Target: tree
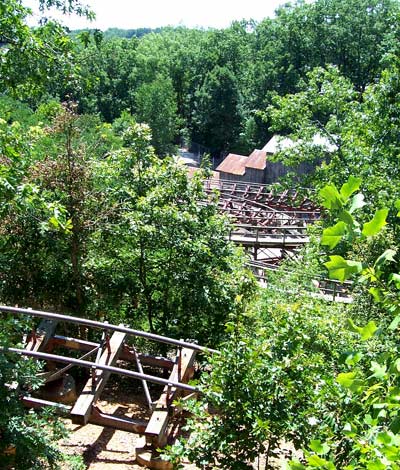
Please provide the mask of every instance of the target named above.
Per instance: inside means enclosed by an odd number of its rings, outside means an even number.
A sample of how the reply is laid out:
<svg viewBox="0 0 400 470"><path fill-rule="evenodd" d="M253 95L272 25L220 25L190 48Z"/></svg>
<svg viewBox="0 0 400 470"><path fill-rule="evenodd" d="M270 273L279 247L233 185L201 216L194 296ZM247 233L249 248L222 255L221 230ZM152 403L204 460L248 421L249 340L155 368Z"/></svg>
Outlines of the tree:
<svg viewBox="0 0 400 470"><path fill-rule="evenodd" d="M268 284L259 295L255 303L244 309L239 302L238 311L231 315L226 325L230 337L221 345L220 354L213 355L207 368L211 373L203 373L201 385L203 394L198 403L192 402L188 407L193 416L189 421L188 429L191 433L187 441L180 441L168 451L171 460L177 461L184 456L193 462L208 469L221 468L250 469L256 457L264 454L266 459L265 468L269 468L271 456L278 451L282 442L291 442L297 448L326 432L327 423L335 422L344 411L338 405L341 401L341 393L339 385L335 383L332 371L341 366L343 350L350 349L355 343L346 327L347 306L332 303L311 293L313 276L320 270L318 255L320 248L317 244L302 253L301 263L289 262L268 279ZM305 267L308 275L304 275Z"/></svg>
<svg viewBox="0 0 400 470"><path fill-rule="evenodd" d="M175 337L189 337L210 345L218 343L223 335L221 328L234 305L235 295L250 293L253 285L243 268L243 260L232 245L226 241L227 221L218 214L215 200L208 200L203 190L202 175L189 180L186 170L168 158L161 160L156 157L150 144L151 135L147 126L130 122L124 132L125 149L109 157L108 162L102 162L100 172L104 189L108 191L109 203L117 209L102 231L97 233L91 265L93 279L111 279L107 282L97 284L99 299L104 298L112 285L117 290L122 289L119 295L129 316L136 315L129 321L146 321L146 329Z"/></svg>
<svg viewBox="0 0 400 470"><path fill-rule="evenodd" d="M321 190L321 195L326 208L335 219L336 224L325 229L322 236L322 243L329 248L329 260L325 264L331 278L343 280L353 277L359 278L380 307L380 317L360 326L350 318L347 327L364 342L369 342L367 349L363 351L358 348L347 353L345 364L349 367L338 374L336 380L344 391L342 407L346 412L340 420L331 427L331 432L321 436L321 440L311 441L310 449L305 452L306 463L293 462L291 467L296 470L318 468L333 470L337 468L360 469L380 468L385 469L397 469L400 456L399 449L400 442L398 400L398 392L400 384L398 366L400 361L397 337L400 318L398 271L398 247L385 246L376 254L371 264L362 262L357 259L346 259L341 256L346 254L343 250L347 243L359 243L368 248L368 242L379 234L388 224L387 219L390 208L375 209L373 218L362 224L356 216L365 203L361 193L357 192L361 184L360 178L351 177L339 190L331 184ZM400 203L397 199L394 203L394 217L391 224L397 233ZM379 350L373 350L369 344L375 340L379 345ZM344 212L348 216L343 218Z"/></svg>
<svg viewBox="0 0 400 470"><path fill-rule="evenodd" d="M47 88L55 76L65 85L74 79L75 65L72 59L72 42L67 36L63 27L58 23L43 18L43 25L37 28L29 28L26 23L31 11L23 6L21 0L8 0L0 4L0 73L2 81L0 90L11 94L18 99L22 99L36 105L48 92ZM75 13L92 17L92 13L78 0L44 0L39 2L42 12L53 6L64 12Z"/></svg>
<svg viewBox="0 0 400 470"><path fill-rule="evenodd" d="M110 123L121 115L122 111L135 112L134 94L138 84L137 71L137 55L136 50L137 42L134 38L130 40L122 39L103 40L99 45L91 41L86 48L79 47L76 59L79 69L76 75L77 83L73 82L67 87L54 84L55 90L61 97L71 99L78 102L80 113L86 114L93 113L100 113L103 119Z"/></svg>
<svg viewBox="0 0 400 470"><path fill-rule="evenodd" d="M202 86L197 90L193 121L193 134L194 140L210 148L213 154L218 154L233 149L240 131L241 120L240 115L240 96L234 75L228 68L216 66L212 71L208 73Z"/></svg>
<svg viewBox="0 0 400 470"><path fill-rule="evenodd" d="M135 113L137 121L146 123L151 127L152 133L152 144L156 152L160 157L174 152L174 142L177 135L179 122L177 114L177 105L176 96L170 79L159 75L155 80L150 83L144 83L135 91Z"/></svg>
<svg viewBox="0 0 400 470"><path fill-rule="evenodd" d="M397 197L399 188L397 123L399 118L399 109L396 97L398 92L398 63L394 59L391 66L383 71L379 81L367 87L363 94L357 93L351 83L341 75L336 68L316 69L309 74L303 91L283 97L277 97L267 112L272 122L272 129L281 130L283 134L289 134L299 145L276 156L288 164L304 161L313 162L318 158L323 160L323 164L317 167L309 182L321 188L327 181L337 182L348 178L349 174L358 174L365 182L365 192L376 204L385 203L391 199ZM319 146L312 144L313 138L317 134L323 135L332 147L328 154Z"/></svg>

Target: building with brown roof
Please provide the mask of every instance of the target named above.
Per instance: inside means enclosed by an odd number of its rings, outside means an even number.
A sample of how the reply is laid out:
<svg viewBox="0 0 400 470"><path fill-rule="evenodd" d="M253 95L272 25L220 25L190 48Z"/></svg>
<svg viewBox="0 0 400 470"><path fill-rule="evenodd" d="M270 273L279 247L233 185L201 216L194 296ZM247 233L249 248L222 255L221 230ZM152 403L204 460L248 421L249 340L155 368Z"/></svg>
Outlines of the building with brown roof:
<svg viewBox="0 0 400 470"><path fill-rule="evenodd" d="M250 156L246 156L230 153L216 169L220 174L221 179L237 181L241 181L259 183L263 183L265 178L266 160L266 153L261 150L254 150Z"/></svg>
<svg viewBox="0 0 400 470"><path fill-rule="evenodd" d="M256 149L248 156L239 155L230 153L215 170L220 173L220 178L226 180L265 184L276 182L290 171L292 171L300 175L309 173L314 170L315 165L304 161L295 167L288 167L279 162L273 162L268 159L268 155L272 155L282 150L287 150L296 147L301 141L295 142L289 138L274 135L266 145L260 150ZM336 146L332 144L325 138L316 133L311 144L320 147L322 153L330 153L336 150Z"/></svg>

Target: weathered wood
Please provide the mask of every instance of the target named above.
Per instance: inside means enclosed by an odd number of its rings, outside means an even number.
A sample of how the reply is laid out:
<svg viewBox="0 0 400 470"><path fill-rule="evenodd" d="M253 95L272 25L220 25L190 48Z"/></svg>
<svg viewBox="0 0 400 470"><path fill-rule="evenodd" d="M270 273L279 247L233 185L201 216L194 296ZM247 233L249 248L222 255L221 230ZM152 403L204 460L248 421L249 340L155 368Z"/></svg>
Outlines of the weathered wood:
<svg viewBox="0 0 400 470"><path fill-rule="evenodd" d="M147 374L144 374L126 369L106 365L96 364L92 362L53 354L31 351L27 351L23 349L10 347L6 348L0 346L0 352L6 351L19 354L23 356L33 357L42 360L46 360L63 363L72 364L78 366L92 369L94 367L100 370L104 370L108 372L130 377L135 379L144 380L154 383L165 385L169 384L179 389L191 392L198 392L198 388L184 383L174 382L171 383L168 379L164 379L159 377Z"/></svg>
<svg viewBox="0 0 400 470"><path fill-rule="evenodd" d="M180 396L180 391L176 387L170 386L165 386L148 423L145 433L147 445L152 445L156 448L163 448L167 443L167 434L168 426L171 414L171 403ZM194 371L193 366L196 354L192 349L183 348L178 355L176 362L169 378L173 382L178 382L187 383L193 375Z"/></svg>
<svg viewBox="0 0 400 470"><path fill-rule="evenodd" d="M110 375L110 372L102 370L96 369L92 377L87 382L84 388L71 412L72 421L77 424L86 424L88 421L92 410L92 406L100 395ZM110 353L107 347L103 351L99 360L98 364L102 365L113 366L117 360L124 341L126 337L126 333L114 332L109 342Z"/></svg>
<svg viewBox="0 0 400 470"><path fill-rule="evenodd" d="M79 339L67 337L59 335L56 335L49 341L53 344L73 350L78 350L84 352L90 351L99 346L99 343L81 340ZM142 364L150 366L168 369L172 369L175 363L170 359L159 356L155 356L138 353L138 357ZM119 359L130 362L136 362L136 357L134 348L124 344L122 349L119 355Z"/></svg>
<svg viewBox="0 0 400 470"><path fill-rule="evenodd" d="M37 329L32 331L29 336L26 344L25 349L31 351L35 351L44 350L54 334L58 321L49 319L43 319L40 323Z"/></svg>
<svg viewBox="0 0 400 470"><path fill-rule="evenodd" d="M111 331L116 331L125 333L128 335L136 336L145 338L149 340L177 346L178 347L186 347L190 349L211 353L218 353L218 351L208 348L196 344L159 335L129 328L123 325L111 325L104 322L100 322L84 318L77 317L36 310L0 305L0 311L8 313L28 315L29 316L61 321L74 324L84 325L90 327L104 329Z"/></svg>
<svg viewBox="0 0 400 470"><path fill-rule="evenodd" d="M143 434L147 424L147 420L137 420L124 416L119 416L103 413L94 406L93 406L91 414L88 419L89 423L101 426L109 427L114 429L141 434ZM29 408L40 409L44 407L53 407L58 415L66 416L67 418L73 406L69 406L55 402L50 401L27 396L23 396L22 401L23 405Z"/></svg>
<svg viewBox="0 0 400 470"><path fill-rule="evenodd" d="M137 420L123 416L119 416L107 414L103 413L94 406L93 405L91 414L89 417L89 422L96 425L103 426L134 433L143 434L148 422L145 420Z"/></svg>

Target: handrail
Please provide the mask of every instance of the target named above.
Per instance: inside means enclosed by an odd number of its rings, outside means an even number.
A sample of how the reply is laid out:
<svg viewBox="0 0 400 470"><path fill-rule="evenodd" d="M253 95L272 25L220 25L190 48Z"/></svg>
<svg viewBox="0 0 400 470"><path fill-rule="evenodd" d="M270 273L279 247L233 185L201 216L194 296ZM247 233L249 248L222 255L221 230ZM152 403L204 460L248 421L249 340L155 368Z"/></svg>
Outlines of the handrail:
<svg viewBox="0 0 400 470"><path fill-rule="evenodd" d="M94 368L112 373L116 373L120 375L123 375L137 379L145 380L163 385L170 386L193 392L198 392L198 388L179 382L167 379L164 379L154 376L112 366L103 365L97 362L86 361L58 355L23 349L8 347L0 347L0 351L5 352L9 352L18 354L39 359L48 360L75 365L91 369Z"/></svg>
<svg viewBox="0 0 400 470"><path fill-rule="evenodd" d="M122 325L114 325L104 322L100 322L88 319L53 313L36 310L5 306L0 306L0 312L19 314L48 319L83 325L96 328L106 329L110 331L116 331L139 337L142 337L151 340L164 343L188 348L194 350L205 352L217 353L218 351L213 349L204 347L196 344L178 340L155 334L129 328Z"/></svg>
<svg viewBox="0 0 400 470"><path fill-rule="evenodd" d="M274 190L279 189L281 192L290 190L284 189L273 183L271 184L264 184L251 182L235 181L228 180L224 179L209 178L204 182L209 186L212 184L216 184L221 186L225 185L229 186L230 185L234 185L242 187L258 188L262 188L264 189L269 188ZM299 188L299 190L306 191L313 193L316 191L312 188ZM297 191L293 189L289 191Z"/></svg>

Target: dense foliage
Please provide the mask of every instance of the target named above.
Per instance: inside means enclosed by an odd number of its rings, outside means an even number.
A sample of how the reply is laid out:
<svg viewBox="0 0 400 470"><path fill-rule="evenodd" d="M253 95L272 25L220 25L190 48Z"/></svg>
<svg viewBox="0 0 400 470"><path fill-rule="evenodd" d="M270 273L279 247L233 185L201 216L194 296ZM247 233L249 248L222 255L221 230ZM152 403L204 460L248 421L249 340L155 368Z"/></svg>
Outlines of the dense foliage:
<svg viewBox="0 0 400 470"><path fill-rule="evenodd" d="M397 469L399 460L399 376L398 329L400 323L398 242L399 236L399 2L395 0L318 0L285 5L259 24L249 21L236 22L224 30L203 30L169 27L154 31L79 31L68 34L62 25L45 18L48 6L89 17L93 15L79 0L39 0L43 16L40 26L31 29L25 23L31 12L18 0L0 2L0 302L49 309L130 325L220 348L200 380L204 395L198 403L189 403L191 436L168 451L177 467L185 456L204 468L246 469L262 453L268 461L284 440L303 450L292 469ZM206 195L202 181L209 173L206 167L193 177L172 157L178 145L200 145L217 158L227 152L247 153L264 145L274 131L290 136L297 144L276 156L289 165L316 161L315 171L300 183L313 185L325 210L325 220L313 230L310 245L275 273L254 300L255 282L245 269L243 253L225 240L230 223L217 212L217 194ZM63 433L52 416L24 412L18 397L36 387L36 365L3 352L0 357L0 458L21 469L55 467L62 458L53 441ZM321 295L315 277L328 274L336 280L353 279L352 305L333 303ZM26 327L5 316L1 318L0 347L18 343ZM317 133L329 142L329 148L314 143Z"/></svg>
<svg viewBox="0 0 400 470"><path fill-rule="evenodd" d="M151 126L157 148L163 149L188 139L209 148L215 156L227 151L248 152L267 143L270 121L264 122L258 113L272 103L274 97L297 92L310 69L332 64L348 79L359 94L378 78L387 65L390 54L397 53L399 3L395 0L319 0L311 3L300 2L279 6L275 18L264 20L258 24L251 21L236 22L224 30L198 30L181 27L160 29L143 34L139 32L110 30L102 37L99 31L81 31L65 36L59 26L51 22L46 23L32 34L23 24L27 13L16 1L2 3L8 7L2 13L3 56L2 67L2 87L19 96L25 96L34 105L51 95L63 101L67 97L78 102L80 113L98 113L110 123L125 110L135 115L139 121L143 119ZM155 108L166 97L165 110L156 115ZM18 45L25 40L27 47L14 47L16 33ZM26 70L27 56L30 66ZM25 79L21 82L22 70Z"/></svg>

